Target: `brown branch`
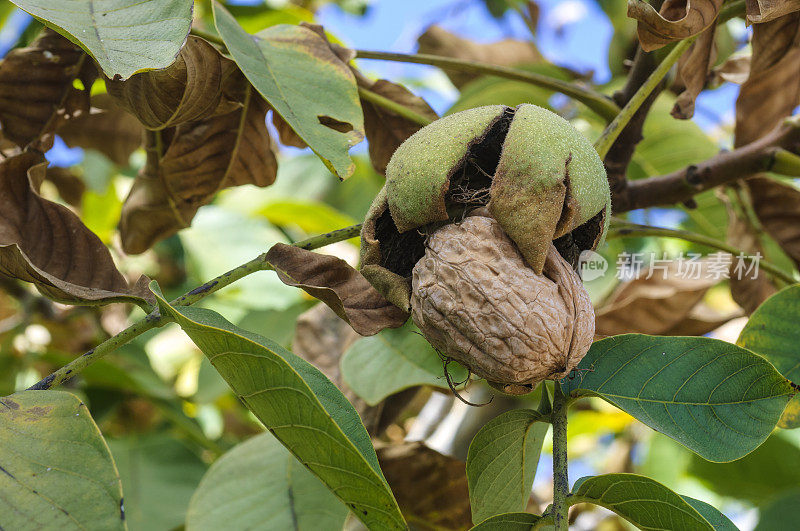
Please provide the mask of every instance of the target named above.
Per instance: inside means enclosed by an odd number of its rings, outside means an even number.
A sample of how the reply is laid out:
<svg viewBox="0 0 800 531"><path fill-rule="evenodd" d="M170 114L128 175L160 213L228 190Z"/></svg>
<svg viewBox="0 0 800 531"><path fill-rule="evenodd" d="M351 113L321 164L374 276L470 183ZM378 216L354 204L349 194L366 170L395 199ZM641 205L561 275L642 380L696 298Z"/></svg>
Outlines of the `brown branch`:
<svg viewBox="0 0 800 531"><path fill-rule="evenodd" d="M642 131L645 120L654 101L663 88L659 85L637 111L612 145L604 159L604 163L612 195L612 205L616 200L617 196L625 193L628 184L626 173L636 147L642 139ZM613 95L613 99L622 109L628 102L649 77L658 65L653 53L644 52L639 46L624 87Z"/></svg>
<svg viewBox="0 0 800 531"><path fill-rule="evenodd" d="M770 133L751 143L729 152L723 152L707 160L667 175L653 177L629 182L623 191L614 198L613 207L615 213L621 213L636 209L688 202L695 195L720 185L731 182L773 169L781 149L796 153L800 150L800 123L796 120L790 119L776 127Z"/></svg>

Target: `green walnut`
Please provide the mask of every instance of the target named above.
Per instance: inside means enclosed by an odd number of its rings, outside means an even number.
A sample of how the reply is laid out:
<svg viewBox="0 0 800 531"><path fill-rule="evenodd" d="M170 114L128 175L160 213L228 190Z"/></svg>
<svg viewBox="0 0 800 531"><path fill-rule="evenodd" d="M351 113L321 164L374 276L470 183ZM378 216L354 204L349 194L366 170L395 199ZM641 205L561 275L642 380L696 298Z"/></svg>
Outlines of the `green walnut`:
<svg viewBox="0 0 800 531"><path fill-rule="evenodd" d="M426 238L444 225L459 222L476 209L485 209L516 246L528 267L538 274L542 273L551 243L562 257L575 269L581 251L595 249L604 239L610 215L610 192L603 164L590 143L564 119L546 109L530 104L522 104L515 108L499 105L474 108L445 117L419 130L397 149L387 167L385 186L372 204L362 231L362 273L391 303L410 311L411 278L414 266L425 254Z"/></svg>

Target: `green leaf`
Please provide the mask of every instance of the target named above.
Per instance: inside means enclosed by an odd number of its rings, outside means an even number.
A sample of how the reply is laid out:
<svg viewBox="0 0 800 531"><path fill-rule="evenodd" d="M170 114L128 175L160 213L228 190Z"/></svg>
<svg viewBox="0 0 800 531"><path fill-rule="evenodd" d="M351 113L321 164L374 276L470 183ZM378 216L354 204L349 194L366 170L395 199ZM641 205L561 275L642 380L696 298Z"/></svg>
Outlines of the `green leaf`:
<svg viewBox="0 0 800 531"><path fill-rule="evenodd" d="M191 497L207 468L201 459L181 442L168 434L161 433L115 439L109 439L109 446L119 467L125 498L125 506L127 523L131 531L148 531L156 529L173 529L183 524Z"/></svg>
<svg viewBox="0 0 800 531"><path fill-rule="evenodd" d="M281 227L298 227L307 234L319 234L328 232L355 224L356 220L349 216L322 202L294 199L272 201L257 213L274 225ZM358 242L357 238L350 241Z"/></svg>
<svg viewBox="0 0 800 531"><path fill-rule="evenodd" d="M681 494L681 498L685 501L701 514L711 525L715 531L738 531L738 529L728 517L712 506L704 501L689 497Z"/></svg>
<svg viewBox="0 0 800 531"><path fill-rule="evenodd" d="M347 64L334 54L325 38L306 26L276 25L254 35L248 34L219 2L213 2L216 27L236 63L247 78L273 108L322 160L331 171L342 179L349 177L356 168L348 154L349 148L364 139L364 124L355 78Z"/></svg>
<svg viewBox="0 0 800 531"><path fill-rule="evenodd" d="M527 531L535 529L536 524L543 518L533 514L520 512L518 513L511 513L501 514L490 518L478 524L472 528L472 531Z"/></svg>
<svg viewBox="0 0 800 531"><path fill-rule="evenodd" d="M797 529L798 521L800 518L800 489L794 489L782 494L760 509L760 519L754 531L793 531Z"/></svg>
<svg viewBox="0 0 800 531"><path fill-rule="evenodd" d="M643 140L638 144L632 161L634 173L633 178L662 175L684 168L690 164L695 164L718 154L719 147L696 123L686 120L675 120L670 114L675 98L664 93L655 103L643 127Z"/></svg>
<svg viewBox="0 0 800 531"><path fill-rule="evenodd" d="M772 296L757 308L751 316L736 342L740 346L746 348L767 359L783 376L795 382L800 382L800 354L797 349L800 339L800 328L796 325L800 319L800 286L796 285L785 288Z"/></svg>
<svg viewBox="0 0 800 531"><path fill-rule="evenodd" d="M381 471L370 439L354 408L336 387L315 367L272 341L236 327L214 312L203 309L187 307L173 308L158 294L158 302L163 314L174 319L204 353L242 401L277 438L369 527L403 528L405 524L397 504Z"/></svg>
<svg viewBox="0 0 800 531"><path fill-rule="evenodd" d="M236 446L215 462L204 477L192 498L187 517L187 530L252 529L341 529L349 510L313 475L304 467L270 433L262 433Z"/></svg>
<svg viewBox="0 0 800 531"><path fill-rule="evenodd" d="M179 52L190 30L192 18L193 0L62 0L55 2L51 0L12 0L15 4L86 50L97 62L107 76L111 78L118 76L125 79L140 71L164 68L171 64Z"/></svg>
<svg viewBox="0 0 800 531"><path fill-rule="evenodd" d="M795 324L800 320L800 286L795 285L786 288L772 296L757 308L748 321L737 340L737 344L754 352L765 358L782 374L788 379L796 383L800 382L800 356L797 351L797 346L800 342L800 332ZM790 429L800 427L800 397L795 396L786 408L778 425L783 428Z"/></svg>
<svg viewBox="0 0 800 531"><path fill-rule="evenodd" d="M688 473L698 479L708 488L718 494L744 500L756 505L763 504L784 491L800 485L800 448L784 436L795 432L777 432L756 450L744 458L732 463L712 463L695 456L690 461Z"/></svg>
<svg viewBox="0 0 800 531"><path fill-rule="evenodd" d="M629 521L642 530L678 530L694 531L714 529L698 510L680 496L663 485L647 477L634 474L624 474L620 473L581 478L575 484L572 495L569 499L570 504L587 503L603 506Z"/></svg>
<svg viewBox="0 0 800 531"><path fill-rule="evenodd" d="M376 405L388 396L406 388L418 385L429 385L446 388L447 384L444 374L444 363L437 353L422 336L414 332L415 328L410 322L398 329L386 329L376 335L359 339L346 351L341 361L342 378L352 390L370 405ZM456 363L448 363L447 368L452 382L462 382L468 375L466 369Z"/></svg>
<svg viewBox="0 0 800 531"><path fill-rule="evenodd" d="M535 411L520 409L506 412L493 419L482 427L472 440L467 455L466 471L468 480L473 522L481 522L494 515L524 510L529 499L544 439L549 427L548 419Z"/></svg>
<svg viewBox="0 0 800 531"><path fill-rule="evenodd" d="M107 445L84 404L74 395L60 391L24 391L0 399L0 524L3 529L125 529L125 516L122 511L122 491L119 475Z"/></svg>
<svg viewBox="0 0 800 531"><path fill-rule="evenodd" d="M778 423L778 427L785 429L795 429L800 427L800 395L795 395L786 407Z"/></svg>
<svg viewBox="0 0 800 531"><path fill-rule="evenodd" d="M571 396L596 395L622 409L654 429L676 440L704 458L715 462L730 461L743 457L760 445L774 428L793 391L790 384L767 361L747 350L723 341L702 337L668 337L626 334L595 342L576 370L574 378L562 380L562 385Z"/></svg>

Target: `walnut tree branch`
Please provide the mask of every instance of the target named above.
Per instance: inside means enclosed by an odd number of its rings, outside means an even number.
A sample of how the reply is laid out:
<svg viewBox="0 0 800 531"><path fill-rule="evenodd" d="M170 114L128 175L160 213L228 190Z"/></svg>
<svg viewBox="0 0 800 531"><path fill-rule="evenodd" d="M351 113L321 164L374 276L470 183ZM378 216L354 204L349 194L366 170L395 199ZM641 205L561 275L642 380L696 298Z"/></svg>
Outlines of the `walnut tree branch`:
<svg viewBox="0 0 800 531"><path fill-rule="evenodd" d="M672 205L690 200L693 196L709 189L766 171L789 172L788 164L795 159L790 156L800 151L800 119L792 118L779 125L768 134L751 143L731 151L721 153L705 161L662 176L657 176L629 182L625 188L614 197L613 207L615 214L641 208Z"/></svg>

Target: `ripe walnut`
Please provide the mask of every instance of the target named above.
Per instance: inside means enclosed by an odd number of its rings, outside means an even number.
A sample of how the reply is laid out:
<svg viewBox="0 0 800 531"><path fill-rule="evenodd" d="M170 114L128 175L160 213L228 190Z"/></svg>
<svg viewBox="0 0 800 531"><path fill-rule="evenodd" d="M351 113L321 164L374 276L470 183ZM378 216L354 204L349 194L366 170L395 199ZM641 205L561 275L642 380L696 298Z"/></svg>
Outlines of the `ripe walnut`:
<svg viewBox="0 0 800 531"><path fill-rule="evenodd" d="M435 348L468 367L473 373L501 386L506 391L528 390L543 380L562 378L576 367L591 345L594 332L594 312L588 296L574 270L560 255L553 244L549 246L542 274L536 273L526 262L517 247L493 218L476 215L454 224L445 225L428 238L425 253L413 268L411 304L413 320Z"/></svg>

